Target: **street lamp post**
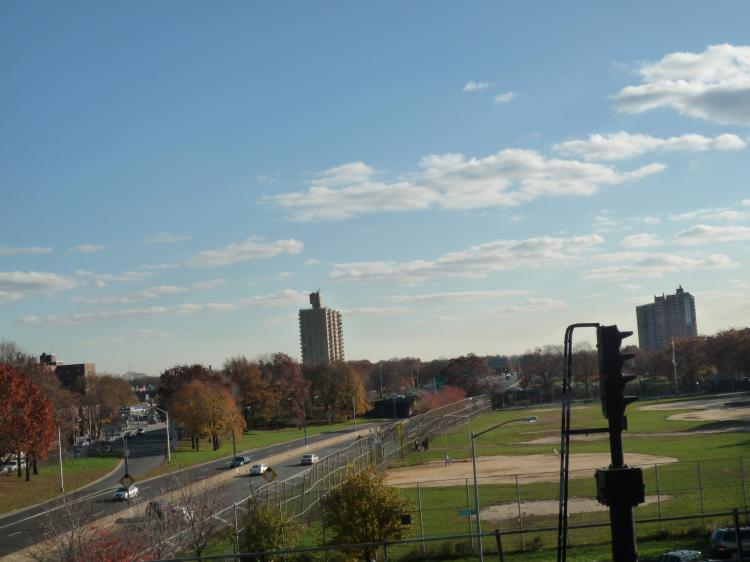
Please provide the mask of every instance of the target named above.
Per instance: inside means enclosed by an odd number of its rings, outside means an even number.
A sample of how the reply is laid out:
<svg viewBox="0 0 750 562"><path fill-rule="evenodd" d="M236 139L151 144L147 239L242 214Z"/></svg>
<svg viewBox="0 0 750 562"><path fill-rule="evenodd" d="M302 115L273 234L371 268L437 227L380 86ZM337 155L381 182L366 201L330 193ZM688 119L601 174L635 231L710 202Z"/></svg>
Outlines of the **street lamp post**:
<svg viewBox="0 0 750 562"><path fill-rule="evenodd" d="M484 562L481 529L481 525L479 503L479 497L477 476L476 463L475 439L504 425L516 422L522 422L533 423L538 421L538 416L527 416L527 417L508 420L504 421L478 433L471 431L470 434L473 476L474 501L476 521L476 531L478 547L478 556L480 562Z"/></svg>
<svg viewBox="0 0 750 562"><path fill-rule="evenodd" d="M127 436L126 434L122 434L121 439L122 437L123 445L123 453L125 468L125 474L129 476L128 462L129 450L128 452L127 445Z"/></svg>
<svg viewBox="0 0 750 562"><path fill-rule="evenodd" d="M354 430L355 435L357 431L356 420L356 406L355 395L352 395L353 416Z"/></svg>
<svg viewBox="0 0 750 562"><path fill-rule="evenodd" d="M154 406L151 407L156 410L165 414L166 418L166 433L167 455L167 462L171 464L171 456L170 435L170 431L169 416L168 411L162 409Z"/></svg>

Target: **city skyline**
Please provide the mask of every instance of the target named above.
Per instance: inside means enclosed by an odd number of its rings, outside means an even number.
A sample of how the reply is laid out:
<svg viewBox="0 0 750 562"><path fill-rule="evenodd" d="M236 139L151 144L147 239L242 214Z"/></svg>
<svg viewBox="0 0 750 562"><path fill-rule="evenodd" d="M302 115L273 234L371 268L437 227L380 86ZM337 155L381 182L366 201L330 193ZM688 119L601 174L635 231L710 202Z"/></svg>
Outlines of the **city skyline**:
<svg viewBox="0 0 750 562"><path fill-rule="evenodd" d="M157 373L177 363L221 364L228 357L281 351L300 359L297 313L317 287L346 319L346 359L514 354L545 344L561 344L566 324L597 321L636 331L635 306L682 284L698 301L700 334L746 325L750 310L750 191L747 183L750 110L750 50L744 29L750 6L732 1L721 11L700 4L560 5L515 5L387 2L371 6L225 3L221 10L178 2L100 7L91 2L68 6L44 3L7 5L0 23L0 65L6 78L0 96L0 180L3 184L3 229L0 238L0 334L34 355L49 351L67 362L94 362L101 371Z"/></svg>

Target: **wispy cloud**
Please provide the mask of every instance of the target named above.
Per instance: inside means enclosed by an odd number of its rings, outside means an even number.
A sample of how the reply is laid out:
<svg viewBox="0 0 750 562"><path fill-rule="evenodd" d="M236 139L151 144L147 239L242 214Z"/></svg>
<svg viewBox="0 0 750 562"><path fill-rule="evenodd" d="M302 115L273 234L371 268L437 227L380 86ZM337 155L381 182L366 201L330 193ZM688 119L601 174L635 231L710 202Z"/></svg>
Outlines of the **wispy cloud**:
<svg viewBox="0 0 750 562"><path fill-rule="evenodd" d="M169 232L161 232L152 235L146 238L145 242L149 244L171 244L191 240L193 236L185 235L181 235Z"/></svg>
<svg viewBox="0 0 750 562"><path fill-rule="evenodd" d="M249 297L241 300L239 304L245 306L253 306L272 307L305 305L308 301L309 293L303 291L299 291L291 289L284 289L271 294Z"/></svg>
<svg viewBox="0 0 750 562"><path fill-rule="evenodd" d="M114 283L127 283L138 282L152 277L156 274L152 271L143 270L137 271L125 271L119 274L105 273L97 273L86 270L77 270L75 273L76 277L80 279L80 284L85 285L93 284L94 286L102 288Z"/></svg>
<svg viewBox="0 0 750 562"><path fill-rule="evenodd" d="M105 246L94 244L81 244L74 246L70 249L79 253L95 253L103 250Z"/></svg>
<svg viewBox="0 0 750 562"><path fill-rule="evenodd" d="M15 247L11 246L0 246L0 256L34 255L43 254L48 254L53 252L53 248L48 246Z"/></svg>
<svg viewBox="0 0 750 562"><path fill-rule="evenodd" d="M476 81L471 80L466 83L463 88L463 92L473 92L483 90L489 88L492 84L488 82Z"/></svg>
<svg viewBox="0 0 750 562"><path fill-rule="evenodd" d="M396 306L392 307L382 307L367 306L363 307L357 307L345 309L341 313L346 317L366 316L371 317L380 317L397 316L407 314L411 310L405 307L400 307Z"/></svg>
<svg viewBox="0 0 750 562"><path fill-rule="evenodd" d="M353 162L329 168L324 171L311 181L311 184L315 186L326 186L330 187L346 185L368 182L375 173L374 169L368 165L362 162Z"/></svg>
<svg viewBox="0 0 750 562"><path fill-rule="evenodd" d="M625 237L621 242L620 245L626 248L639 248L654 247L662 245L662 241L658 239L658 237L652 234L644 233L640 233Z"/></svg>
<svg viewBox="0 0 750 562"><path fill-rule="evenodd" d="M293 239L267 241L257 238L251 238L243 242L230 244L222 249L204 251L200 252L188 260L188 265L196 267L227 266L240 262L263 258L267 258L285 254L299 254L303 248L303 243Z"/></svg>
<svg viewBox="0 0 750 562"><path fill-rule="evenodd" d="M195 289L202 290L206 290L217 287L225 282L223 279L214 279L193 284L189 286L165 285L154 286L122 295L106 296L78 296L70 298L71 302L76 302L86 304L102 305L111 304L130 304L147 300L152 300L162 296L168 295L181 294Z"/></svg>
<svg viewBox="0 0 750 562"><path fill-rule="evenodd" d="M748 213L728 208L702 208L691 211L677 214L671 213L667 216L670 221L714 220L723 221L731 221L731 222L744 220L748 217Z"/></svg>
<svg viewBox="0 0 750 562"><path fill-rule="evenodd" d="M511 101L515 98L515 94L513 92L509 91L504 93L497 95L493 98L496 103L507 103Z"/></svg>
<svg viewBox="0 0 750 562"><path fill-rule="evenodd" d="M311 266L320 264L320 260L313 258L307 260L303 263L307 266Z"/></svg>
<svg viewBox="0 0 750 562"><path fill-rule="evenodd" d="M731 134L723 134L714 138L706 137L696 134L688 134L666 138L659 138L642 134L632 134L622 131L616 133L604 135L600 134L591 134L586 140L572 140L557 144L553 146L554 150L569 155L578 156L590 161L622 160L639 156L655 151L662 152L687 151L692 152L713 150L724 151L734 151L746 148L747 143L737 135Z"/></svg>
<svg viewBox="0 0 750 562"><path fill-rule="evenodd" d="M650 175L659 173L665 169L664 164L654 163L626 172L621 172L606 164L559 159L547 159L533 150L519 149L507 149L483 158L469 158L461 154L429 155L421 160L419 170L408 180L389 182L372 181L369 175L360 174L360 181L343 182L337 187L315 183L307 190L265 197L265 201L288 211L292 220L301 221L341 220L372 213L420 210L435 207L457 210L484 208L498 206L516 206L543 197L576 196L590 196L605 187L636 181ZM357 175L336 173L335 178ZM362 163L354 163L359 170Z"/></svg>
<svg viewBox="0 0 750 562"><path fill-rule="evenodd" d="M393 302L400 303L409 303L430 301L431 302L460 302L484 300L517 296L528 294L528 291L522 290L488 290L486 291L468 291L440 292L410 295L396 295L389 297Z"/></svg>
<svg viewBox="0 0 750 562"><path fill-rule="evenodd" d="M583 273L582 278L590 280L626 281L631 279L648 278L658 278L671 273L704 269L725 269L735 267L739 265L726 255L718 254L698 258L662 253L627 252L603 254L596 257L600 261L611 262L621 264L592 269Z"/></svg>
<svg viewBox="0 0 750 562"><path fill-rule="evenodd" d="M74 279L49 272L40 272L30 271L26 272L18 271L8 271L4 272L0 271L0 299L6 302L18 300L30 293L56 293L71 290L77 287L78 283Z"/></svg>
<svg viewBox="0 0 750 562"><path fill-rule="evenodd" d="M517 268L562 265L578 262L580 258L605 241L599 234L566 238L552 237L544 237L519 240L499 240L471 247L465 250L446 254L434 260L423 259L404 262L388 261L379 261L344 263L334 264L333 269L329 274L330 279L342 281L359 281L396 280L413 283L420 282L436 277L450 277L481 278L492 272Z"/></svg>
<svg viewBox="0 0 750 562"><path fill-rule="evenodd" d="M555 299L529 299L517 305L491 310L492 313L502 315L514 315L567 309L571 307L563 301Z"/></svg>
<svg viewBox="0 0 750 562"><path fill-rule="evenodd" d="M228 306L231 311L235 305L208 304L204 305L187 303L176 306L155 306L147 308L128 308L108 310L103 310L65 315L57 315L39 316L31 315L20 318L16 322L22 325L41 325L56 326L82 324L132 318L148 318L189 315L208 310L222 310L224 306Z"/></svg>
<svg viewBox="0 0 750 562"><path fill-rule="evenodd" d="M680 243L690 245L721 242L750 241L750 227L736 225L732 226L712 226L699 224L677 233L676 238Z"/></svg>
<svg viewBox="0 0 750 562"><path fill-rule="evenodd" d="M669 53L657 62L641 64L638 70L643 84L623 88L613 98L617 111L631 113L639 113L659 108L669 108L688 116L722 124L750 125L750 47L722 44L709 46L705 51L699 53L685 52Z"/></svg>

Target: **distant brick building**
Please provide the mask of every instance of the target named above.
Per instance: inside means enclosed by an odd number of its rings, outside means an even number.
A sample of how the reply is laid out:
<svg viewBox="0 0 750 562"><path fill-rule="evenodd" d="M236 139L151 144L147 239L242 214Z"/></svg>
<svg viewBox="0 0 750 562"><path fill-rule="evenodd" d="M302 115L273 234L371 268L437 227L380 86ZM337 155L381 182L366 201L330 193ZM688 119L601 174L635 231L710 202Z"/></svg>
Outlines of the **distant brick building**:
<svg viewBox="0 0 750 562"><path fill-rule="evenodd" d="M300 340L303 364L310 365L344 360L343 333L341 313L333 309L322 307L322 299L319 291L309 294L311 309L303 309L299 311Z"/></svg>
<svg viewBox="0 0 750 562"><path fill-rule="evenodd" d="M674 295L654 296L654 303L643 305L636 307L639 342L641 348L657 349L666 345L674 338L696 336L697 330L695 304L694 297L680 286Z"/></svg>

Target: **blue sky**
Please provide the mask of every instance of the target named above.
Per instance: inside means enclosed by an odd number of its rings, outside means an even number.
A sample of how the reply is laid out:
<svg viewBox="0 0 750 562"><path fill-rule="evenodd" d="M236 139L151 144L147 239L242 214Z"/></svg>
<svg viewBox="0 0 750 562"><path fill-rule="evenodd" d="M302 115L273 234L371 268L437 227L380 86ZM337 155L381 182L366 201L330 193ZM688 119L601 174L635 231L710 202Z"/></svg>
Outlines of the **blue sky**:
<svg viewBox="0 0 750 562"><path fill-rule="evenodd" d="M34 353L53 352L67 362L93 361L99 370L157 372L176 363L197 361L218 366L228 357L282 351L299 356L296 310L307 305L306 292L321 288L325 303L343 311L346 357L377 359L408 355L429 359L466 353L517 353L538 345L560 343L566 324L590 320L635 329L635 306L682 284L695 297L700 333L746 324L750 313L750 163L750 49L745 31L750 9L745 3L632 2L618 7L603 3L491 2L164 3L5 3L0 10L0 181L2 188L0 247L0 334Z"/></svg>

